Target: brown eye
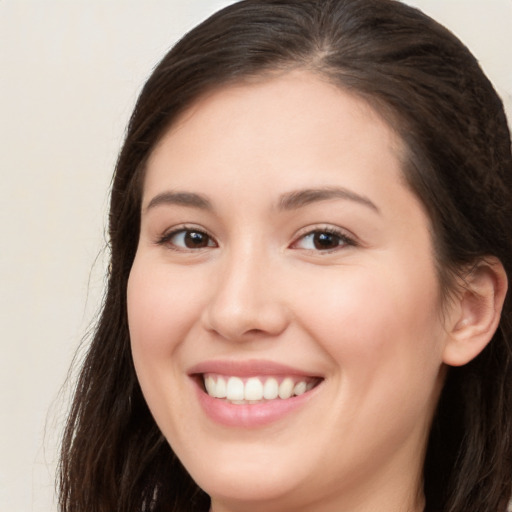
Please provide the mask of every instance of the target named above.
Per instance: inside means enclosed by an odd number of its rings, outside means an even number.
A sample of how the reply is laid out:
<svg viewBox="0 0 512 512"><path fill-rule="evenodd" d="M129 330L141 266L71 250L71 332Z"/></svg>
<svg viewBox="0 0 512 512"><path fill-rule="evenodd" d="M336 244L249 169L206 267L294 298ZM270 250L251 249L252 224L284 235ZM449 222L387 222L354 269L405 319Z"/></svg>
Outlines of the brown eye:
<svg viewBox="0 0 512 512"><path fill-rule="evenodd" d="M210 241L209 237L204 233L196 231L186 231L184 237L184 244L187 248L191 248L191 249L207 247Z"/></svg>
<svg viewBox="0 0 512 512"><path fill-rule="evenodd" d="M201 249L209 247L215 247L217 246L214 240L206 233L199 230L191 229L180 229L180 230L172 232L162 238L158 243L168 245L177 249Z"/></svg>
<svg viewBox="0 0 512 512"><path fill-rule="evenodd" d="M313 234L312 242L315 248L319 250L331 249L339 246L341 242L340 237L332 233L324 232L317 232Z"/></svg>
<svg viewBox="0 0 512 512"><path fill-rule="evenodd" d="M303 249L317 251L327 251L341 248L352 245L355 245L352 239L351 239L342 233L328 230L316 230L308 233L299 239L293 244L293 248Z"/></svg>

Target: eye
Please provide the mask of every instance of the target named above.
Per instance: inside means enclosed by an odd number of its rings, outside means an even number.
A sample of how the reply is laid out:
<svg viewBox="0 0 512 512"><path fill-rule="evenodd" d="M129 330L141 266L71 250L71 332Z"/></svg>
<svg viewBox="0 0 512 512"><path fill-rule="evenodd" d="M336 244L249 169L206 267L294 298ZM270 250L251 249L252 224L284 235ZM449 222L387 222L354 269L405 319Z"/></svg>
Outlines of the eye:
<svg viewBox="0 0 512 512"><path fill-rule="evenodd" d="M301 249L317 251L331 251L342 247L355 245L354 241L343 233L332 229L321 229L311 231L301 237L291 245L293 249Z"/></svg>
<svg viewBox="0 0 512 512"><path fill-rule="evenodd" d="M181 249L201 249L209 247L217 247L216 243L210 235L201 230L190 228L184 228L170 232L157 241L161 245L168 245L178 250Z"/></svg>

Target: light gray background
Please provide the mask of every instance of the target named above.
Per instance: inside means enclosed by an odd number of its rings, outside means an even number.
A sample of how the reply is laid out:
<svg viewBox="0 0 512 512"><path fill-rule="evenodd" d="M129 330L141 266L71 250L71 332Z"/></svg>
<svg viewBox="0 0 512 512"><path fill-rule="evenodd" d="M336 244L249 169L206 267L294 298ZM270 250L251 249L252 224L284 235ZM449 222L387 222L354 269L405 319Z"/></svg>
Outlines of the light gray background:
<svg viewBox="0 0 512 512"><path fill-rule="evenodd" d="M58 443L70 391L61 391L74 353L90 325L101 298L105 260L100 254L105 243L104 231L111 174L127 121L140 88L155 64L178 37L216 9L232 2L223 0L0 0L0 171L2 176L0 275L2 291L0 299L0 511L55 511L53 484ZM512 0L417 0L411 1L448 26L473 50L505 101L510 118L512 111Z"/></svg>

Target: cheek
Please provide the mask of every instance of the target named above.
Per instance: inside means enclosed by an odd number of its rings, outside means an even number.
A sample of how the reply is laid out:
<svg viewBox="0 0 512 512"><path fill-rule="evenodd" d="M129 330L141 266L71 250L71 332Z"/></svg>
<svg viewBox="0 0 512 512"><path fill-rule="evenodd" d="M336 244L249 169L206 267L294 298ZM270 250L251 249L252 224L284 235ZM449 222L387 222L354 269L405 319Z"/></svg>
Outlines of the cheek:
<svg viewBox="0 0 512 512"><path fill-rule="evenodd" d="M183 268L179 273L164 266L145 262L136 258L129 277L127 293L128 315L128 320L134 359L162 356L172 354L200 314L201 306L201 296L204 296L200 279L192 279Z"/></svg>
<svg viewBox="0 0 512 512"><path fill-rule="evenodd" d="M167 266L136 257L129 277L127 293L128 320L133 361L138 380L145 399L160 429L167 435L172 437L179 420L175 416L176 410L186 410L189 405L183 400L186 382L182 377L181 356L180 350L191 331L196 328L201 309L201 297L204 293L201 279L191 279L184 268L177 272ZM169 407L169 393L171 389L173 407Z"/></svg>
<svg viewBox="0 0 512 512"><path fill-rule="evenodd" d="M408 380L418 382L418 387L425 387L425 378L431 380L436 378L442 359L442 344L444 333L440 319L438 288L434 272L426 272L424 265L409 272L397 272L390 270L391 266L383 266L370 272L365 269L350 268L340 271L338 277L312 280L307 286L308 294L302 301L302 320L317 341L324 349L343 369L342 375L352 377L361 385L363 381L370 384L382 376L381 385L385 386Z"/></svg>
<svg viewBox="0 0 512 512"><path fill-rule="evenodd" d="M146 401L156 422L166 437L171 438L176 437L176 432L182 422L177 411L186 411L189 406L184 394L186 383L182 374L180 350L187 336L197 323L201 310L200 298L204 291L200 279L191 280L184 269L177 272L164 265L136 257L128 280L127 295L128 321L130 334L132 355L137 377Z"/></svg>
<svg viewBox="0 0 512 512"><path fill-rule="evenodd" d="M342 428L354 442L364 436L375 456L387 450L386 446L398 446L412 432L426 432L435 406L442 381L441 371L443 330L440 322L436 280L425 279L383 271L370 274L352 271L341 279L330 283L308 296L309 309L303 304L310 331L333 362L333 377L338 383L339 392L332 404L335 421L331 427L333 433Z"/></svg>

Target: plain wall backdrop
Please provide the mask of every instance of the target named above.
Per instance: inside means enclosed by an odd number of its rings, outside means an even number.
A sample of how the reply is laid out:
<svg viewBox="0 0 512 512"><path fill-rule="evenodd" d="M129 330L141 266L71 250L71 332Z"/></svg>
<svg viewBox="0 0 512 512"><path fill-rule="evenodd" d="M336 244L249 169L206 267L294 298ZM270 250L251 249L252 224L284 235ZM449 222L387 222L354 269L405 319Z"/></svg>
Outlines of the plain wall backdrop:
<svg viewBox="0 0 512 512"><path fill-rule="evenodd" d="M12 512L48 512L57 510L53 490L59 438L66 413L70 387L62 388L75 351L90 327L101 300L106 259L103 255L110 178L127 122L140 88L156 63L177 38L218 8L232 2L223 0L0 0L0 169L2 178L0 276L2 291L0 299L0 510ZM456 33L474 52L501 95L512 119L512 0L410 0Z"/></svg>

